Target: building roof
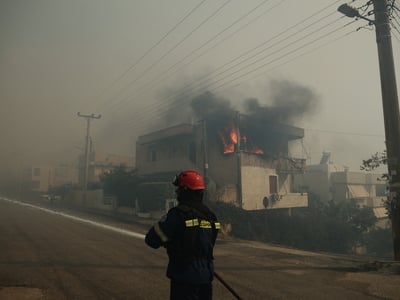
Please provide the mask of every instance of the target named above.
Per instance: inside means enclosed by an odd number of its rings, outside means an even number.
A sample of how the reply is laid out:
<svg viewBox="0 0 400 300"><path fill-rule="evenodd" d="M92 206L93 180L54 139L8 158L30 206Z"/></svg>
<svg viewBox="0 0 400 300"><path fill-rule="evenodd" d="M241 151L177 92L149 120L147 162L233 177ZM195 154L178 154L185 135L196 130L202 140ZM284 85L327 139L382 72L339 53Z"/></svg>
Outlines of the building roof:
<svg viewBox="0 0 400 300"><path fill-rule="evenodd" d="M138 137L137 143L141 144L145 144L176 136L181 135L192 134L194 129L194 125L190 124L181 124L166 128L143 135Z"/></svg>

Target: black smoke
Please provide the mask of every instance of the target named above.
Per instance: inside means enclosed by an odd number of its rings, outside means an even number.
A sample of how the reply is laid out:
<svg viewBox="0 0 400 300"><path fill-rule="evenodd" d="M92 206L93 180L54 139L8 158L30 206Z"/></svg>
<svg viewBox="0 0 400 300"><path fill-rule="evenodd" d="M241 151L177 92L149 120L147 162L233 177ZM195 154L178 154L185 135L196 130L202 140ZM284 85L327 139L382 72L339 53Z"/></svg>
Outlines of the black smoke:
<svg viewBox="0 0 400 300"><path fill-rule="evenodd" d="M265 143L278 145L287 144L287 140L280 136L278 124L293 126L300 126L302 121L311 117L319 108L319 97L311 88L296 82L287 80L271 80L264 88L265 92L260 98L249 97L237 102L205 90L200 93L190 89L190 83L182 84L180 88L172 88L164 91L163 95L169 100L159 104L163 112L160 122L152 122L154 126L163 128L185 123L195 123L201 120L207 120L207 127L211 134L223 131L229 133L229 128L233 124L239 127L241 134L245 135L264 149L272 146Z"/></svg>
<svg viewBox="0 0 400 300"><path fill-rule="evenodd" d="M222 120L233 116L237 110L242 114L249 116L252 120L266 122L294 125L307 117L311 117L318 109L319 103L317 94L310 88L288 80L272 80L268 86L269 94L265 98L261 100L255 97L244 99L241 104L242 107L233 107L230 101L223 97L219 97L208 91L205 92L200 95L193 98L191 102L191 107L195 116L200 119Z"/></svg>
<svg viewBox="0 0 400 300"><path fill-rule="evenodd" d="M282 134L280 125L298 126L298 123L311 116L316 112L319 105L318 97L314 91L308 87L286 80L279 81L274 80L269 83L268 88L269 93L261 100L255 97L244 99L241 103L241 107L234 107L230 101L225 98L219 97L208 91L192 99L191 104L191 108L196 118L203 120L207 120L207 126L209 130L209 134L216 133L223 134L228 140L232 124L239 128L242 137L246 137L246 143L249 148L260 148L268 152L278 151L287 147L287 139Z"/></svg>
<svg viewBox="0 0 400 300"><path fill-rule="evenodd" d="M219 123L224 124L231 119L235 111L231 104L229 100L221 97L218 97L210 92L208 90L202 94L192 99L191 103L191 107L196 117L202 120L205 119L213 122L214 123Z"/></svg>
<svg viewBox="0 0 400 300"><path fill-rule="evenodd" d="M269 83L270 91L270 103L263 106L257 98L249 98L244 101L244 108L246 113L253 116L257 119L263 119L271 122L292 125L296 125L296 122L302 121L306 117L310 117L317 109L319 105L318 98L314 91L307 87L287 80L281 81L274 80Z"/></svg>

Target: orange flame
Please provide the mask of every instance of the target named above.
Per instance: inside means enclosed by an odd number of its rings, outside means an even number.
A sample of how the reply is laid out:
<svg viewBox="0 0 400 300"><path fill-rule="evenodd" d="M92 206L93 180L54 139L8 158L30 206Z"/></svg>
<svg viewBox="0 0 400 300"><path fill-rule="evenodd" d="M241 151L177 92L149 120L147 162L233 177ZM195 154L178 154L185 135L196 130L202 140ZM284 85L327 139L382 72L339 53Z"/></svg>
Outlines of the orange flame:
<svg viewBox="0 0 400 300"><path fill-rule="evenodd" d="M238 135L238 130L232 122L222 130L221 129L218 133L223 144L224 149L223 153L226 154L235 152L235 145L237 145L239 140ZM252 144L249 139L245 134L240 134L240 149L245 152L263 155L264 151L260 148Z"/></svg>
<svg viewBox="0 0 400 300"><path fill-rule="evenodd" d="M237 144L238 142L238 137L236 128L233 126L232 125L230 132L230 138L233 144Z"/></svg>
<svg viewBox="0 0 400 300"><path fill-rule="evenodd" d="M231 140L228 140L225 136L224 132L220 131L218 133L220 137L224 147L224 149L223 153L225 154L229 153L233 153L235 149L235 144L238 144L232 141L232 139L231 135L230 138Z"/></svg>

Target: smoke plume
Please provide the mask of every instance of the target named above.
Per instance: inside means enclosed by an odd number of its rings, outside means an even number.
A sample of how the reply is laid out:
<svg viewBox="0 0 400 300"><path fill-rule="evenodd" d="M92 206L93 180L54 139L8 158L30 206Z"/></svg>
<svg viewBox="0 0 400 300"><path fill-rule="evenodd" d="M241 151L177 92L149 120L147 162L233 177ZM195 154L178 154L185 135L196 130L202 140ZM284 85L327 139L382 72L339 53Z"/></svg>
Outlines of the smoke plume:
<svg viewBox="0 0 400 300"><path fill-rule="evenodd" d="M274 80L269 83L269 88L270 94L262 101L256 98L247 98L242 101L242 109L233 107L230 101L224 98L215 95L208 91L192 99L191 104L192 111L197 118L204 119L220 120L232 116L236 109L252 118L250 119L266 122L280 123L290 125L296 125L296 122L300 122L305 118L310 116L317 111L319 105L318 98L315 92L309 88L300 84L286 80L280 81Z"/></svg>

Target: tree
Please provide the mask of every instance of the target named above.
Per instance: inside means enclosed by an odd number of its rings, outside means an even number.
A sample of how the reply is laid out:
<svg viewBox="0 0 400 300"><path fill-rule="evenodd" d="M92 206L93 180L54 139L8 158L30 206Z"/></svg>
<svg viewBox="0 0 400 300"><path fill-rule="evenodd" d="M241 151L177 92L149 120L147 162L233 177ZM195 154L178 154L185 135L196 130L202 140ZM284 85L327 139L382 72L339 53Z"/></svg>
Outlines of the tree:
<svg viewBox="0 0 400 300"><path fill-rule="evenodd" d="M392 231L388 228L375 228L369 232L365 237L365 243L367 247L369 255L377 257L382 258L390 259L393 255L392 243Z"/></svg>
<svg viewBox="0 0 400 300"><path fill-rule="evenodd" d="M362 164L360 167L361 170L370 171L374 170L383 165L387 165L387 155L386 150L381 151L383 152L377 152L370 157L369 159L363 160L362 159ZM385 203L384 204L385 208L386 208L389 219L393 218L392 217L392 206L389 199L386 199ZM381 179L387 181L388 179L388 174L383 174Z"/></svg>
<svg viewBox="0 0 400 300"><path fill-rule="evenodd" d="M387 155L386 150L385 150L381 152L377 152L370 157L369 159L363 160L362 159L362 164L360 167L361 170L370 171L371 171L383 165L387 165Z"/></svg>
<svg viewBox="0 0 400 300"><path fill-rule="evenodd" d="M375 224L376 218L370 207L358 207L353 201L333 202L325 203L320 200L318 196L311 193L309 195L309 208L303 208L293 209L290 217L285 210L264 210L248 212L242 210L223 203L210 203L210 205L223 223L230 223L232 226L232 235L251 240L258 240L275 243L312 251L327 251L343 253L350 253L354 245L360 244L364 243L364 235L367 230Z"/></svg>
<svg viewBox="0 0 400 300"><path fill-rule="evenodd" d="M176 199L175 189L173 185L169 182L148 181L140 184L139 185L137 190L138 204L141 212L146 212L161 210L165 210L166 199Z"/></svg>
<svg viewBox="0 0 400 300"><path fill-rule="evenodd" d="M128 170L125 165L120 165L122 166L117 167L109 172L105 173L100 176L100 181L102 185L104 192L107 194L116 195L117 199L118 206L134 206L134 201L137 196L138 185L143 181L137 174L135 170Z"/></svg>

